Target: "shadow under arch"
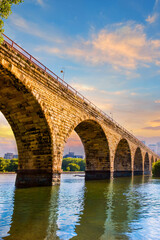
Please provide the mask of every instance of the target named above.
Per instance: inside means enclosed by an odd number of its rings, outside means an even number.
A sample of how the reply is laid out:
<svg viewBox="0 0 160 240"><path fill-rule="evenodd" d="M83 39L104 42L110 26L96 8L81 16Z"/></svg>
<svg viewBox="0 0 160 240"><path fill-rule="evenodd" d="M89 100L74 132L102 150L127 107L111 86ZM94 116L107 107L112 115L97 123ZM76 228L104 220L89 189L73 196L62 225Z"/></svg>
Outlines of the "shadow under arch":
<svg viewBox="0 0 160 240"><path fill-rule="evenodd" d="M146 151L144 162L144 174L149 174L150 172L150 165L149 156L147 152Z"/></svg>
<svg viewBox="0 0 160 240"><path fill-rule="evenodd" d="M8 70L0 66L0 110L3 114L9 123L13 131L16 140L18 151L19 159L19 163L16 181L16 186L19 187L44 186L52 184L52 141L50 129L44 113L41 107L36 98L28 88Z"/></svg>
<svg viewBox="0 0 160 240"><path fill-rule="evenodd" d="M81 122L74 128L74 129L80 138L84 147L85 154L86 158L86 165L85 176L86 180L99 179L103 179L110 178L110 153L108 141L106 136L100 124L97 122L93 120L85 120Z"/></svg>
<svg viewBox="0 0 160 240"><path fill-rule="evenodd" d="M131 166L131 153L129 145L126 139L121 139L118 144L116 150L114 161L114 172L113 176L116 177L126 176L130 176L132 175Z"/></svg>
<svg viewBox="0 0 160 240"><path fill-rule="evenodd" d="M138 147L136 150L134 157L134 175L142 175L143 173L143 157L142 156L141 149Z"/></svg>
<svg viewBox="0 0 160 240"><path fill-rule="evenodd" d="M152 168L152 164L154 163L154 159L152 155L151 160L151 170Z"/></svg>

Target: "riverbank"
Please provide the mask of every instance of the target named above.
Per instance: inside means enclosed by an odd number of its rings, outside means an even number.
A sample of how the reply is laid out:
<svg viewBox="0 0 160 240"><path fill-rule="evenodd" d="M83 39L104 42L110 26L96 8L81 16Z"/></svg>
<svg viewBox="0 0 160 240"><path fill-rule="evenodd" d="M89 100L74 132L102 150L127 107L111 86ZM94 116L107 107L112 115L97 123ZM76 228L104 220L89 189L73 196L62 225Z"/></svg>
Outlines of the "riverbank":
<svg viewBox="0 0 160 240"><path fill-rule="evenodd" d="M85 174L85 172L83 171L66 171L62 172L62 174ZM16 172L0 172L0 174L16 174Z"/></svg>
<svg viewBox="0 0 160 240"><path fill-rule="evenodd" d="M16 172L0 172L0 174L16 174Z"/></svg>
<svg viewBox="0 0 160 240"><path fill-rule="evenodd" d="M62 174L85 174L85 172L83 171L63 171Z"/></svg>

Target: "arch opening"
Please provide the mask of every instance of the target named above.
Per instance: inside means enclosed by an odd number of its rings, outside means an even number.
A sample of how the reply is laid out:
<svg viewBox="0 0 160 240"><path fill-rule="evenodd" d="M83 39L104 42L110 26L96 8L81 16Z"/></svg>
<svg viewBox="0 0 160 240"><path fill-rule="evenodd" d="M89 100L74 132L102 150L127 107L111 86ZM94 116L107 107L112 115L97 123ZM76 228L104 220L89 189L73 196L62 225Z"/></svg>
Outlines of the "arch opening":
<svg viewBox="0 0 160 240"><path fill-rule="evenodd" d="M151 160L151 168L152 170L152 166L154 162L154 159L152 155Z"/></svg>
<svg viewBox="0 0 160 240"><path fill-rule="evenodd" d="M16 158L18 157L17 146L14 134L7 120L0 110L0 157L5 159L9 159Z"/></svg>
<svg viewBox="0 0 160 240"><path fill-rule="evenodd" d="M17 145L19 158L17 175L16 182L16 187L22 187L41 186L52 185L52 140L50 130L44 113L41 107L36 98L24 85L24 84L7 70L0 67L0 110L3 114L7 120L11 127L15 137Z"/></svg>
<svg viewBox="0 0 160 240"><path fill-rule="evenodd" d="M110 178L110 154L108 141L106 136L100 124L93 120L86 120L78 124L74 129L80 138L83 144L85 153L86 160L86 164L85 175L86 180L99 179L103 179Z"/></svg>
<svg viewBox="0 0 160 240"><path fill-rule="evenodd" d="M85 157L84 148L80 138L79 137L77 133L73 130L71 134L67 140L67 141L64 147L63 157L62 166L62 170L65 171L77 171L84 172L85 170Z"/></svg>
<svg viewBox="0 0 160 240"><path fill-rule="evenodd" d="M150 165L149 156L147 152L146 151L144 162L144 174L149 174L150 172Z"/></svg>
<svg viewBox="0 0 160 240"><path fill-rule="evenodd" d="M132 173L131 168L131 153L129 145L126 139L121 139L119 143L118 144L115 155L114 162L114 177L129 176L131 176Z"/></svg>
<svg viewBox="0 0 160 240"><path fill-rule="evenodd" d="M143 160L141 151L139 147L136 149L136 151L134 157L134 175L142 175L143 173Z"/></svg>

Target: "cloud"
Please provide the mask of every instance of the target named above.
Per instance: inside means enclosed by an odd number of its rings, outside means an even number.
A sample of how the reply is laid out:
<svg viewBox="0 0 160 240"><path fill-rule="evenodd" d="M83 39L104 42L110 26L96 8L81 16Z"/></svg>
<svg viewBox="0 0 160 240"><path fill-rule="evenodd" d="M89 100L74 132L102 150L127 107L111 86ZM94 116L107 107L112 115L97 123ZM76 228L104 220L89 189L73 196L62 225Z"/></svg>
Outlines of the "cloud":
<svg viewBox="0 0 160 240"><path fill-rule="evenodd" d="M13 13L10 17L11 23L22 31L29 34L33 36L35 36L39 38L48 42L55 43L59 43L59 44L63 42L63 38L61 37L57 37L57 34L54 32L53 34L49 32L46 32L46 33L39 28L35 23L27 21L22 17L17 14ZM58 49L57 50L58 52Z"/></svg>
<svg viewBox="0 0 160 240"><path fill-rule="evenodd" d="M97 33L93 34L87 39L80 39L69 41L71 43L65 42L59 46L40 46L35 49L38 51L43 51L48 53L53 54L61 58L67 58L89 64L93 66L98 65L103 65L108 66L110 65L117 71L125 70L125 74L129 77L132 75L133 71L139 67L145 67L149 68L151 63L159 66L160 56L160 39L148 39L146 34L144 30L144 26L133 22L126 22L126 23L113 26L109 26L101 30ZM140 77L138 75L134 77Z"/></svg>
<svg viewBox="0 0 160 240"><path fill-rule="evenodd" d="M0 125L0 137L5 137L9 138L14 139L14 135L12 131L10 126L8 125L9 126Z"/></svg>
<svg viewBox="0 0 160 240"><path fill-rule="evenodd" d="M96 91L96 88L92 86L85 85L76 83L72 83L71 86L77 90L80 91Z"/></svg>
<svg viewBox="0 0 160 240"><path fill-rule="evenodd" d="M134 92L131 92L131 96L137 96L138 94Z"/></svg>
<svg viewBox="0 0 160 240"><path fill-rule="evenodd" d="M71 83L71 86L77 90L77 91L86 92L86 91L89 92L95 92L96 94L100 93L98 94L103 94L113 96L122 96L126 95L137 96L138 94L139 93L131 92L130 94L129 90L125 90L113 91L108 91L99 89L92 85L93 86L91 86L84 84L75 83Z"/></svg>
<svg viewBox="0 0 160 240"><path fill-rule="evenodd" d="M17 148L16 144L15 139L11 139L7 137L0 137L0 157L3 157L5 153L10 152L14 153L15 155L17 152Z"/></svg>
<svg viewBox="0 0 160 240"><path fill-rule="evenodd" d="M56 30L52 29L52 31L46 30L43 31L34 23L27 21L18 15L13 13L10 17L13 25L14 25L22 31L37 37L42 40L44 40L44 45L40 45L35 48L36 51L46 52L47 54L51 54L60 58L68 59L79 62L84 65L84 64L88 64L92 66L103 66L108 67L112 66L115 71L122 72L129 78L136 78L140 76L134 71L140 67L150 68L150 64L160 65L160 39L147 38L144 25L132 21L110 25L108 25L104 28L100 30L89 35L89 37L85 39L77 36L73 38L68 36L60 35Z"/></svg>
<svg viewBox="0 0 160 240"><path fill-rule="evenodd" d="M160 126L154 126L156 127L149 126L151 127L145 127L141 129L150 130L160 130Z"/></svg>
<svg viewBox="0 0 160 240"><path fill-rule="evenodd" d="M37 3L41 6L43 7L44 5L44 1L42 0L37 0Z"/></svg>
<svg viewBox="0 0 160 240"><path fill-rule="evenodd" d="M149 15L146 20L146 23L147 21L150 25L151 24L155 22L158 16L158 14L156 13L152 14L154 15Z"/></svg>
<svg viewBox="0 0 160 240"><path fill-rule="evenodd" d="M157 123L157 122L160 123L160 119L156 119L158 120L152 120L152 122Z"/></svg>
<svg viewBox="0 0 160 240"><path fill-rule="evenodd" d="M160 100L155 100L154 102L156 103L160 103Z"/></svg>

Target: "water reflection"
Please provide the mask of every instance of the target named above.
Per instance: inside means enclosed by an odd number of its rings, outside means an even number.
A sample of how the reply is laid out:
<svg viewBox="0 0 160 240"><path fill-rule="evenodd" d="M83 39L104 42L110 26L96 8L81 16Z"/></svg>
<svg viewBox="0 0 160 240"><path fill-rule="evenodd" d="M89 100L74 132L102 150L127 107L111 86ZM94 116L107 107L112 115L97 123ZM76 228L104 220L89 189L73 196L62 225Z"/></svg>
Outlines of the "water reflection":
<svg viewBox="0 0 160 240"><path fill-rule="evenodd" d="M66 239L64 240L70 239L74 236L76 236L75 228L77 224L79 224L80 215L82 214L83 207L84 201L84 197L85 183L84 178L80 177L73 177L75 176L68 174L70 175L62 175L62 181L60 186L58 202L58 216L57 223L58 227L57 236L61 239Z"/></svg>
<svg viewBox="0 0 160 240"><path fill-rule="evenodd" d="M10 198L11 202L14 201L14 205L12 219L10 229L8 233L3 231L3 239L8 240L43 240L41 239L50 240L63 239L67 240L76 235L75 231L75 227L79 222L80 215L83 208L84 191L85 185L84 178L79 177L75 177L72 175L62 175L62 181L60 186L37 188L19 189L15 189L14 194L12 193L12 198ZM4 222L4 226L7 225L7 229L10 222L7 224L8 215ZM7 215L12 214L12 211ZM11 209L8 207L9 211ZM0 228L1 231L1 225Z"/></svg>
<svg viewBox="0 0 160 240"><path fill-rule="evenodd" d="M12 217L13 209L14 206L13 201L14 192L15 186L14 187L15 178L15 174L11 174L3 175L5 174L0 174L0 240L1 238L2 237L7 236L7 232L9 231Z"/></svg>
<svg viewBox="0 0 160 240"><path fill-rule="evenodd" d="M89 181L85 183L85 187L84 204L84 209L82 214L81 217L79 225L76 226L76 230L77 236L72 238L72 239L76 240L80 240L99 239L99 237L103 234L104 230L104 224L106 217L105 211L106 203L106 199L104 193L106 186L106 181Z"/></svg>
<svg viewBox="0 0 160 240"><path fill-rule="evenodd" d="M132 239L136 240L143 239L147 240L152 239L159 240L160 204L159 200L160 194L160 180L145 176L135 176L131 178L119 178L102 181L91 181L85 182L84 178L71 175L63 175L60 186L38 188L22 189L14 190L14 182L11 183L6 181L2 182L0 177L0 199L1 203L0 226L0 235L2 239L13 240L61 240L65 240L69 239L78 240L113 240L121 239L125 240ZM13 197L14 199L14 208L13 205Z"/></svg>
<svg viewBox="0 0 160 240"><path fill-rule="evenodd" d="M14 208L11 227L9 232L9 236L3 238L3 239L8 240L18 240L22 239L25 240L34 239L38 240L45 239L47 234L48 223L49 215L49 205L51 197L51 188L49 187L46 187L42 188L20 189L15 189L14 204ZM52 191L52 196L54 196L54 198L57 198L57 190L58 189L54 188L54 194ZM54 202L58 202L55 199Z"/></svg>

